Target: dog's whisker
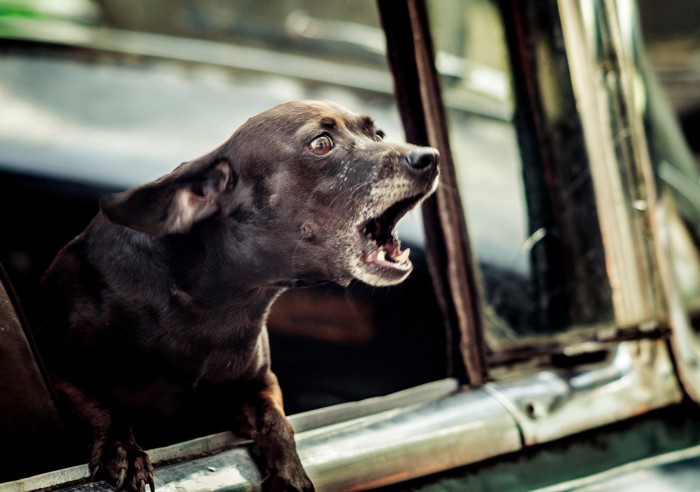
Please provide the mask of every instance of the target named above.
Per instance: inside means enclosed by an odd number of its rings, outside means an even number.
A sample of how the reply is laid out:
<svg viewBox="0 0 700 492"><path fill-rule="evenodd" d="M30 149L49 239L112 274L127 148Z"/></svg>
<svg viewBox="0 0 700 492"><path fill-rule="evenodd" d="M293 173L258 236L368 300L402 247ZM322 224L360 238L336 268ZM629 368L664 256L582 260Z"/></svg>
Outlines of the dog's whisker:
<svg viewBox="0 0 700 492"><path fill-rule="evenodd" d="M334 206L336 202L340 199L347 199L348 193L352 198L355 193L362 190L366 187L370 186L375 182L371 178L365 181L357 184L346 190L343 190L336 195L331 201L328 206L330 207Z"/></svg>

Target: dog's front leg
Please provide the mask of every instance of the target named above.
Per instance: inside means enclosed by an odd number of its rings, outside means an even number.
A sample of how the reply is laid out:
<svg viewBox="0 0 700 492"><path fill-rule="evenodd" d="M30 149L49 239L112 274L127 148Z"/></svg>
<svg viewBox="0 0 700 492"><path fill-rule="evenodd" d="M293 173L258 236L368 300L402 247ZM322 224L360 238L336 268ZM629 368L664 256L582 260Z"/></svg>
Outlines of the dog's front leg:
<svg viewBox="0 0 700 492"><path fill-rule="evenodd" d="M79 419L89 424L92 429L94 441L89 467L92 479L105 478L114 482L116 490L126 489L138 492L145 492L146 484L154 492L154 469L146 452L137 444L132 433L130 421L117 415L71 382L56 380L56 387L68 402L70 407Z"/></svg>
<svg viewBox="0 0 700 492"><path fill-rule="evenodd" d="M314 487L303 468L296 450L293 430L284 413L282 395L276 376L270 370L265 375L262 385L255 388L255 394L243 404L239 422L240 430L251 437L254 442L256 450L264 463L263 489L270 492L285 491L313 491Z"/></svg>

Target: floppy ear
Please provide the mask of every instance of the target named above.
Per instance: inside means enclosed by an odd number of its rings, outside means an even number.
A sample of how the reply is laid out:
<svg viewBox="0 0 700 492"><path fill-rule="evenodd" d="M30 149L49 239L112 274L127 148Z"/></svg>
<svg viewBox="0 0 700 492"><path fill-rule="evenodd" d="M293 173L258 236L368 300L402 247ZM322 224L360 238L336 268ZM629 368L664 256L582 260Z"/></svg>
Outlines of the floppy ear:
<svg viewBox="0 0 700 492"><path fill-rule="evenodd" d="M235 185L236 178L231 164L225 159L215 159L203 158L183 164L170 173L157 180L121 193L103 196L100 201L100 207L105 216L111 221L135 230L158 236L189 231L196 222L211 216L219 210L222 196Z"/></svg>

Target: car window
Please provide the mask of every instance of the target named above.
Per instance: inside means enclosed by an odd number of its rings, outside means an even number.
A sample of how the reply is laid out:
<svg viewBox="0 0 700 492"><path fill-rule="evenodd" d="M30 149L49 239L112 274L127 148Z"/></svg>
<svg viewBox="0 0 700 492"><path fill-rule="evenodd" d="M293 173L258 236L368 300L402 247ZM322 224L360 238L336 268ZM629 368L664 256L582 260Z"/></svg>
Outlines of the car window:
<svg viewBox="0 0 700 492"><path fill-rule="evenodd" d="M4 108L0 118L0 218L7 232L0 246L0 257L31 315L38 281L59 248L82 230L97 210L97 199L103 193L137 185L167 173L183 161L195 158L220 145L247 118L290 99L329 99L356 112L371 115L390 140L405 139L394 102L392 78L384 56L384 37L373 0L342 2L306 1L272 6L261 2L69 2L56 11L39 2L14 3L0 13L0 103ZM398 229L404 247L410 247L415 268L408 282L394 289L372 288L356 283L345 289L332 285L290 291L276 302L269 321L276 370L285 389L286 409L292 413L335 403L379 395L447 376L444 326L428 272L420 210L402 220Z"/></svg>

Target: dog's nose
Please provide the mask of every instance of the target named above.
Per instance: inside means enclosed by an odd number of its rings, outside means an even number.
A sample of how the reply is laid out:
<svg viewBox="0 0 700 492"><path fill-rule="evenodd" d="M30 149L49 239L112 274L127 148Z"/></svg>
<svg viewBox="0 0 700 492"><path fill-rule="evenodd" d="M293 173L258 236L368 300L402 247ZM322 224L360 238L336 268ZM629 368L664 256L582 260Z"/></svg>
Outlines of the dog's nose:
<svg viewBox="0 0 700 492"><path fill-rule="evenodd" d="M415 172L422 173L426 173L435 169L439 162L439 153L436 149L429 147L421 147L411 151L405 156L405 160L408 167Z"/></svg>

